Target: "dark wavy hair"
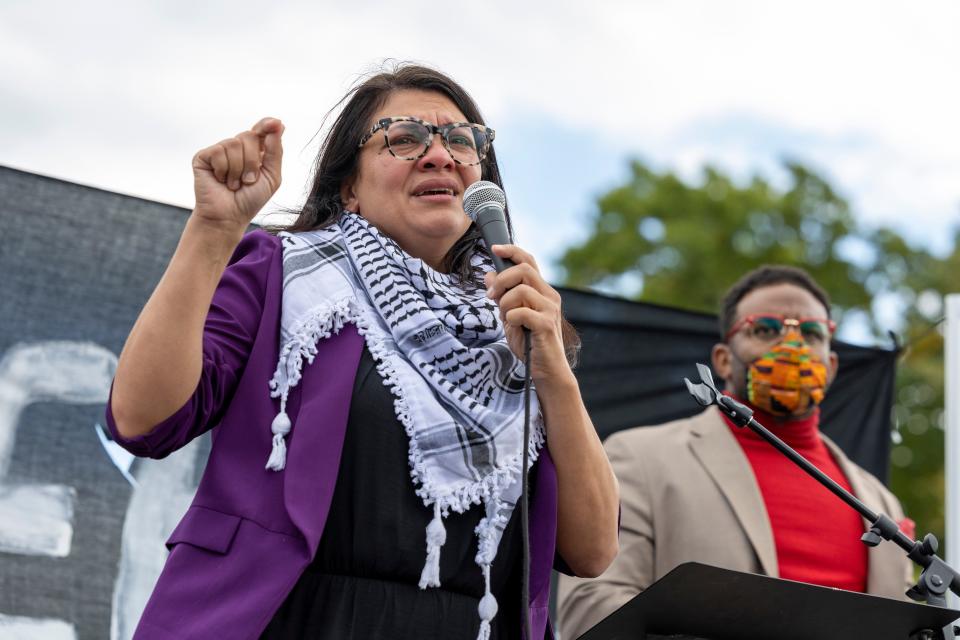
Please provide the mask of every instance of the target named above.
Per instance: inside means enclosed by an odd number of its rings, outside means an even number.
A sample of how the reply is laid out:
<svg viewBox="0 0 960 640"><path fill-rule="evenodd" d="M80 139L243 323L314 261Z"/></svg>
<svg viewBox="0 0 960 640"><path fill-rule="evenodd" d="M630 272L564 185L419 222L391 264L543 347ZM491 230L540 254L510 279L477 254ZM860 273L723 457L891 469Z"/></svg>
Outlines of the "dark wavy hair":
<svg viewBox="0 0 960 640"><path fill-rule="evenodd" d="M338 220L343 210L340 192L343 182L354 175L358 168L359 156L358 142L369 129L375 114L395 92L406 90L430 91L439 93L449 98L470 122L486 125L478 107L465 89L448 76L432 68L408 63L396 63L358 81L338 102L327 116L341 108L323 141L314 166L311 188L302 209L293 212L298 216L290 226L268 228L272 232L282 231L295 232L312 230L330 225ZM482 273L472 268L471 259L476 251L486 252L477 226L472 224L451 248L443 260L442 268L459 278L465 285L482 286ZM494 149L491 147L481 166L481 178L504 188ZM568 361L575 365L581 341L572 326L563 319L563 340ZM505 211L511 238L513 231L509 211Z"/></svg>
<svg viewBox="0 0 960 640"><path fill-rule="evenodd" d="M760 288L781 284L792 284L809 292L823 305L829 318L831 314L831 304L829 296L823 288L803 269L785 265L762 265L741 277L727 292L721 302L721 311L719 319L720 338L726 342L726 337L736 321L737 307L740 301L749 293Z"/></svg>

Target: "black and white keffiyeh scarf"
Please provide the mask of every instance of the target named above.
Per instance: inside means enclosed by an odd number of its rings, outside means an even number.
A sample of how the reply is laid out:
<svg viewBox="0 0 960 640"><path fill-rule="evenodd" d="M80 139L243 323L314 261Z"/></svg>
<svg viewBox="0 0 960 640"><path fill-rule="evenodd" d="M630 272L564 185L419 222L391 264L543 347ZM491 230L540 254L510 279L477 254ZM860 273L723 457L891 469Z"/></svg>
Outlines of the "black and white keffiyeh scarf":
<svg viewBox="0 0 960 640"><path fill-rule="evenodd" d="M344 211L338 224L310 232L280 234L283 250L283 279L280 358L270 385L272 396L280 398L281 410L272 424L273 448L266 468L279 471L286 465L285 437L291 426L285 411L289 390L299 382L304 361L312 363L318 341L339 331L347 323L355 323L377 365L378 372L394 396L395 411L409 438L409 462L416 493L435 514L426 531L427 557L419 584L421 589L439 586L439 556L446 537L443 519L451 510L459 513L482 503L486 513L476 528L479 549L475 560L482 570L487 590L480 603L480 640L488 638L497 603L490 591L490 568L506 525L521 494L524 364L509 350L495 303L486 298L484 288L464 287L456 277L435 271L421 260L410 256L358 214ZM536 394L531 395L530 462L535 461L545 439ZM476 254L472 264L492 270L489 258Z"/></svg>

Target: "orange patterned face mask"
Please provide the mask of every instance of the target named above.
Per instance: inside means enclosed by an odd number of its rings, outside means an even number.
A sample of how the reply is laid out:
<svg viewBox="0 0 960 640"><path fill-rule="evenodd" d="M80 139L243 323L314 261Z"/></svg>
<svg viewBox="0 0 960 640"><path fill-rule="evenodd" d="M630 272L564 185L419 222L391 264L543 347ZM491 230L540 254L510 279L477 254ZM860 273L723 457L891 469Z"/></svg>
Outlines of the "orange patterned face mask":
<svg viewBox="0 0 960 640"><path fill-rule="evenodd" d="M747 373L747 386L748 400L754 407L775 415L788 416L804 415L823 400L826 388L827 368L821 360L813 356L810 348L797 330L789 330L785 336L762 357L752 362Z"/></svg>

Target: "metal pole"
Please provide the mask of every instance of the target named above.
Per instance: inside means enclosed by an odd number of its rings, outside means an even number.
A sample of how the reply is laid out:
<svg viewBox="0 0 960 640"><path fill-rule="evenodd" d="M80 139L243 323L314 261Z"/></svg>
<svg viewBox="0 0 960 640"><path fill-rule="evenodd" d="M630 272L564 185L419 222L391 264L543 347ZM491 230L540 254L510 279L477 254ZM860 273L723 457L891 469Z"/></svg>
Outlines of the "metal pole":
<svg viewBox="0 0 960 640"><path fill-rule="evenodd" d="M957 394L960 389L960 294L952 294L945 297L946 314L945 331L945 375L944 388L945 410L945 479L946 550L947 562L952 565L960 559L960 399ZM956 608L960 603L957 596L951 594L947 605Z"/></svg>

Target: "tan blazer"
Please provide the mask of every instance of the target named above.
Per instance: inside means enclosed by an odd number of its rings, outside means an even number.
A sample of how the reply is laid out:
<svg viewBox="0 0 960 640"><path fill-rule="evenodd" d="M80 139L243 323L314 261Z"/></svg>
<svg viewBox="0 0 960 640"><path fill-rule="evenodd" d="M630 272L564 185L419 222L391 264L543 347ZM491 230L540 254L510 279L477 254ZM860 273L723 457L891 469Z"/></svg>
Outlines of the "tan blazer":
<svg viewBox="0 0 960 640"><path fill-rule="evenodd" d="M559 627L562 640L573 640L681 563L694 561L726 568L778 577L776 550L763 499L746 456L716 408L711 408L695 417L653 427L634 428L610 435L604 445L620 484L621 504L620 552L610 567L596 579L584 579L560 576L558 596ZM868 551L868 593L902 600L913 576L911 563L895 544L884 542ZM877 479L850 461L834 443L824 437L825 443L849 481L854 494L872 510L881 511L897 521L904 517L899 502Z"/></svg>

